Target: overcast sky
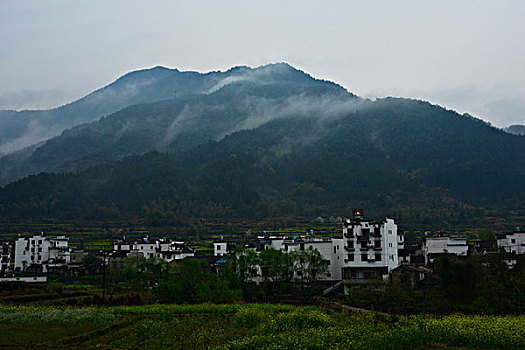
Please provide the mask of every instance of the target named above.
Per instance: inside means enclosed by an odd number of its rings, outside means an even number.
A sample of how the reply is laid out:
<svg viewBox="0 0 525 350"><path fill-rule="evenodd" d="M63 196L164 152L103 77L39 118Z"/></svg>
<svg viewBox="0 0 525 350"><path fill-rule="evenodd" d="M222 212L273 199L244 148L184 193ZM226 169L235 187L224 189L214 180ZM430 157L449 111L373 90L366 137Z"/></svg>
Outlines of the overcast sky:
<svg viewBox="0 0 525 350"><path fill-rule="evenodd" d="M178 69L199 71L224 70L236 65L256 66L274 62L286 61L316 77L335 81L354 93L366 97L401 96L424 99L463 112L467 112L499 126L525 122L525 0L385 1L285 1L231 1L142 1L76 0L30 1L0 0L0 108L49 108L78 98L113 81L121 75L133 70L160 65Z"/></svg>

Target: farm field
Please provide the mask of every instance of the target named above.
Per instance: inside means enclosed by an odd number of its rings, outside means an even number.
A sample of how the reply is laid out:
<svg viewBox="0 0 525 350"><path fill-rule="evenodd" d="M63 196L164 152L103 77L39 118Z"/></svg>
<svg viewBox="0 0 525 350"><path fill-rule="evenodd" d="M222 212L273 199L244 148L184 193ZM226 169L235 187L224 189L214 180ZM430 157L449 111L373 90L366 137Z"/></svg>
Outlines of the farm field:
<svg viewBox="0 0 525 350"><path fill-rule="evenodd" d="M220 305L204 304L200 305L158 305L74 308L42 306L22 306L0 305L0 349L32 348L37 349L69 348L82 349L303 349L429 349L446 348L525 349L525 316L469 316L457 315L440 317L432 316L393 316L387 317L370 314L331 312L314 306L301 307L286 305L258 304Z"/></svg>

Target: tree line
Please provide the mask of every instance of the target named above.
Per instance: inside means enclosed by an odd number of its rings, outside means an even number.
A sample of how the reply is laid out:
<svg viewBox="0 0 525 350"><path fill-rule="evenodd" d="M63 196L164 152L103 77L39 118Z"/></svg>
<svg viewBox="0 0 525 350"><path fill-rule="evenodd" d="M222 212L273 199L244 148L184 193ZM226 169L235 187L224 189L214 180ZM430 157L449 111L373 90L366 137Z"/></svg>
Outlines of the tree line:
<svg viewBox="0 0 525 350"><path fill-rule="evenodd" d="M305 296L311 294L315 282L328 271L328 263L317 250L311 250L284 252L280 250L268 249L258 252L241 247L220 259L216 266L211 266L205 259L189 258L171 265L161 258L127 258L112 263L108 266L103 288L106 300L111 303L123 295L135 295L147 301L157 301L167 303L228 303L242 300L251 301L259 301L276 300L286 294L292 293ZM89 266L92 270L97 266L90 259ZM98 261L98 269L100 270L102 261Z"/></svg>

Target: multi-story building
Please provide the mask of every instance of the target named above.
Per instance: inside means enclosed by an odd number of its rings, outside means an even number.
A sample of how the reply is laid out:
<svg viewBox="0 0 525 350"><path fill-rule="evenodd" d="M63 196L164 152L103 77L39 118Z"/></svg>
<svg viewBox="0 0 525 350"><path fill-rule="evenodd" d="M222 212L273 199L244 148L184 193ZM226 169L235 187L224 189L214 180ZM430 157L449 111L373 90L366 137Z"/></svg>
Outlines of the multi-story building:
<svg viewBox="0 0 525 350"><path fill-rule="evenodd" d="M12 252L12 248L11 244L5 242L1 242L0 245L0 276L4 276L6 272L10 270L11 256Z"/></svg>
<svg viewBox="0 0 525 350"><path fill-rule="evenodd" d="M399 265L398 250L404 248L404 241L402 233L397 231L397 224L391 219L386 219L380 222L364 219L362 209L354 209L352 218L344 218L343 225L344 259L343 270L343 279L346 285L354 283L362 282L373 279L385 279L389 277L390 272Z"/></svg>
<svg viewBox="0 0 525 350"><path fill-rule="evenodd" d="M239 242L229 241L222 239L219 241L214 242L214 256L217 257L224 256L231 252L235 250L236 247L243 244Z"/></svg>
<svg viewBox="0 0 525 350"><path fill-rule="evenodd" d="M498 248L504 250L507 254L505 261L509 268L515 266L518 259L518 255L525 254L525 231L518 229L510 233L506 233L497 235L497 244Z"/></svg>
<svg viewBox="0 0 525 350"><path fill-rule="evenodd" d="M425 262L427 265L432 263L436 255L445 254L453 254L457 256L467 256L468 250L468 244L466 238L458 237L440 236L438 237L425 237L422 247L422 251L425 258Z"/></svg>
<svg viewBox="0 0 525 350"><path fill-rule="evenodd" d="M65 236L45 236L41 234L30 237L19 237L15 242L15 260L14 267L16 271L24 271L31 266L41 266L41 270L45 273L66 265L70 263L70 259L69 238Z"/></svg>

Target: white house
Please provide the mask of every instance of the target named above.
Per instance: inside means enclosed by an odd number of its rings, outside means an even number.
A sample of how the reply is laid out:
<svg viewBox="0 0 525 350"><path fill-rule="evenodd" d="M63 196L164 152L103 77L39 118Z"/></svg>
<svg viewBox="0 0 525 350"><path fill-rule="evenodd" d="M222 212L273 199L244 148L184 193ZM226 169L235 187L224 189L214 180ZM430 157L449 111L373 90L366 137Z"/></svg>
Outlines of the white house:
<svg viewBox="0 0 525 350"><path fill-rule="evenodd" d="M224 256L231 252L235 250L236 247L243 244L239 242L229 241L222 239L219 241L215 241L214 244L214 256L217 257Z"/></svg>
<svg viewBox="0 0 525 350"><path fill-rule="evenodd" d="M508 253L525 254L525 231L517 230L510 233L502 234L497 237L497 243L498 247L504 250Z"/></svg>
<svg viewBox="0 0 525 350"><path fill-rule="evenodd" d="M351 284L373 279L385 279L389 277L390 272L399 265L398 249L404 248L404 239L401 232L398 232L396 223L391 219L386 219L380 222L364 219L362 209L358 210L354 209L352 218L344 218L343 225L344 259L343 270L343 279L346 284Z"/></svg>
<svg viewBox="0 0 525 350"><path fill-rule="evenodd" d="M134 243L134 250L136 250L137 251L139 255L141 255L145 258L152 258L157 257L157 249L158 241L154 240L150 240L148 236L139 240Z"/></svg>
<svg viewBox="0 0 525 350"><path fill-rule="evenodd" d="M525 231L518 229L510 233L501 234L497 236L497 242L498 248L504 250L507 254L505 262L509 268L514 266L517 262L518 255L525 254Z"/></svg>
<svg viewBox="0 0 525 350"><path fill-rule="evenodd" d="M188 247L184 242L180 241L172 241L165 238L157 240L158 247L156 256L169 262L181 260L190 257L194 257L195 253L194 249Z"/></svg>
<svg viewBox="0 0 525 350"><path fill-rule="evenodd" d="M19 237L15 242L15 262L14 266L15 270L24 271L31 265L42 265L42 272L48 272L56 268L64 266L70 263L70 256L71 252L69 248L69 238L65 236L45 236L42 234L31 237Z"/></svg>
<svg viewBox="0 0 525 350"><path fill-rule="evenodd" d="M12 247L10 243L2 242L0 244L0 276L3 276L10 268L12 249Z"/></svg>
<svg viewBox="0 0 525 350"><path fill-rule="evenodd" d="M438 254L453 254L459 256L467 256L468 250L468 244L466 238L457 237L441 236L439 237L425 237L422 247L422 251L425 258L425 264L432 263L435 255Z"/></svg>

